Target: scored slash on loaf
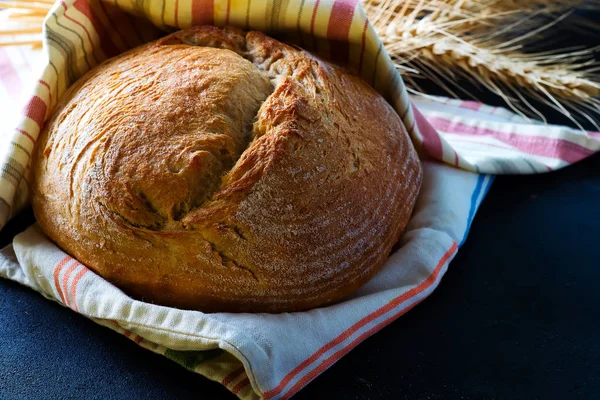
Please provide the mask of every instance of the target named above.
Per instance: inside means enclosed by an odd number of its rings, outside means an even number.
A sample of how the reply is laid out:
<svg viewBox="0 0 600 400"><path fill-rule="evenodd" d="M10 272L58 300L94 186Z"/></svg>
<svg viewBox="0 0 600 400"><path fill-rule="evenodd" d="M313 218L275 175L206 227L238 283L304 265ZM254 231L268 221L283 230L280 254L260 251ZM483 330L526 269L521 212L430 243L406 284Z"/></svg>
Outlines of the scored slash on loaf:
<svg viewBox="0 0 600 400"><path fill-rule="evenodd" d="M259 32L204 26L177 32L106 61L78 80L67 92L38 139L34 160L33 207L40 226L54 242L87 266L137 299L170 306L204 311L275 312L306 310L338 301L365 283L380 267L406 227L421 184L421 164L398 115L382 97L359 78L296 47L283 44Z"/></svg>

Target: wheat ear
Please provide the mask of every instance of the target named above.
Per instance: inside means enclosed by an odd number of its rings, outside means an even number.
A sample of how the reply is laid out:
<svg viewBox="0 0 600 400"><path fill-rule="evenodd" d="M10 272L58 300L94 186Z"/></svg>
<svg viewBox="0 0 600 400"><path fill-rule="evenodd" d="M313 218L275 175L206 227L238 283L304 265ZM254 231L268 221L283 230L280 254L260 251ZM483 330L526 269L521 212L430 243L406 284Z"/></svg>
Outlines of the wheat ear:
<svg viewBox="0 0 600 400"><path fill-rule="evenodd" d="M0 10L6 10L0 14L0 22L2 26L0 29L0 46L22 46L26 45L35 48L40 48L42 43L42 27L44 19L53 4L52 0L22 0L18 1L10 1L0 2Z"/></svg>
<svg viewBox="0 0 600 400"><path fill-rule="evenodd" d="M402 74L409 69L418 71L422 76L433 80L457 98L456 93L452 88L463 90L456 82L465 78L502 97L513 110L522 115L531 115L543 120L543 116L526 98L533 98L554 108L570 118L577 124L577 116L594 121L588 114L600 114L597 97L600 93L600 86L593 72L593 49L560 53L525 54L521 52L524 43L537 37L567 14L545 25L539 26L535 17L541 14L555 13L566 6L560 2L540 0L520 1L520 7L526 7L526 11L519 13L515 2L503 0L430 0L396 0L376 1L364 1L365 10L383 42ZM406 77L407 84L415 91L420 90L414 73ZM507 35L516 27L529 30L517 38Z"/></svg>

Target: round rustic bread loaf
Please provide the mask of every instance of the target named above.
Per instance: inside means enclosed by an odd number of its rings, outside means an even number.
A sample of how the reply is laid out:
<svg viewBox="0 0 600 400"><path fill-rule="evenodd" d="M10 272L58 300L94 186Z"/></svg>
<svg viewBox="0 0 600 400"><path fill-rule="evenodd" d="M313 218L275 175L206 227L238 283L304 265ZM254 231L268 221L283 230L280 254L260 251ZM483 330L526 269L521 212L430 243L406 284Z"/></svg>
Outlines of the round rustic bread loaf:
<svg viewBox="0 0 600 400"><path fill-rule="evenodd" d="M245 32L230 28L196 27L170 35L109 60L82 77L67 92L39 138L34 161L33 207L40 226L61 248L130 295L141 300L174 307L207 311L277 312L304 310L338 301L365 283L380 267L406 227L420 187L422 171L417 155L397 114L383 98L360 79L300 49L279 42L259 32Z"/></svg>

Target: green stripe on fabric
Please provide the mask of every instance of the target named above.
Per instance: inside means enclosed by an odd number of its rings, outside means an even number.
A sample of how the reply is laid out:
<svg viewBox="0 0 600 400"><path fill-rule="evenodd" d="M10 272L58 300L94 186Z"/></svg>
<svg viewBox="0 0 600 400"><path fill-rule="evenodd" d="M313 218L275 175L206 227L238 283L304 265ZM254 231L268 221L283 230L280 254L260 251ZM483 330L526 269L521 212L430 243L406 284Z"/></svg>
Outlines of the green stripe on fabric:
<svg viewBox="0 0 600 400"><path fill-rule="evenodd" d="M50 108L53 108L55 104L57 104L59 96L60 91L66 89L64 88L59 88L59 84L61 77L56 66L53 61L49 60L49 64L50 66L54 71L56 75L55 85L52 85L56 88L56 93L52 96L52 100L50 104Z"/></svg>
<svg viewBox="0 0 600 400"><path fill-rule="evenodd" d="M29 151L23 146L13 141L11 141L11 144L15 147L23 151L27 156L31 157L31 155Z"/></svg>
<svg viewBox="0 0 600 400"><path fill-rule="evenodd" d="M270 11L267 7L267 12L271 11L270 12L271 26L274 31L277 31L279 27L279 17L281 9L282 1L283 0L275 0L271 3L271 7Z"/></svg>
<svg viewBox="0 0 600 400"><path fill-rule="evenodd" d="M380 55L382 51L383 46L380 42L379 45L375 58L374 63L373 73L371 79L371 81L372 87L376 88L376 83L377 67Z"/></svg>
<svg viewBox="0 0 600 400"><path fill-rule="evenodd" d="M303 36L303 31L301 28L301 21L303 9L305 4L305 0L301 0L300 3L299 9L296 16L296 27L295 34L291 34L292 30L292 26L286 26L290 31L290 38L289 40L295 44L299 45L300 47L304 48L305 40ZM286 12L287 14L287 9Z"/></svg>
<svg viewBox="0 0 600 400"><path fill-rule="evenodd" d="M408 115L408 114L410 110L410 105L408 104L406 104L404 109L401 114L401 119L404 121Z"/></svg>
<svg viewBox="0 0 600 400"><path fill-rule="evenodd" d="M11 157L8 157L6 164L11 166L13 168L22 176L25 170L25 166L21 163L15 159Z"/></svg>
<svg viewBox="0 0 600 400"><path fill-rule="evenodd" d="M492 173L499 174L508 174L519 173L520 169L511 161L513 160L509 160L491 159L491 164L495 165L495 169Z"/></svg>
<svg viewBox="0 0 600 400"><path fill-rule="evenodd" d="M93 63L90 63L88 59L88 55L86 50L85 47L85 43L83 38L79 33L72 29L60 23L60 21L57 16L54 12L53 16L55 20L57 26L58 26L76 35L79 39L81 43L80 47L82 51L84 56L84 60L87 64L88 70L92 68Z"/></svg>
<svg viewBox="0 0 600 400"><path fill-rule="evenodd" d="M249 23L251 5L252 0L248 0L247 4L246 13L246 18L245 23L246 29L249 29L250 27L250 21Z"/></svg>
<svg viewBox="0 0 600 400"><path fill-rule="evenodd" d="M179 351L168 349L167 350L164 355L169 359L181 365L187 369L191 371L195 372L199 364L208 361L217 357L225 352L221 349L216 349L201 351Z"/></svg>
<svg viewBox="0 0 600 400"><path fill-rule="evenodd" d="M17 170L15 168L8 164L4 164L0 170L0 179L3 179L12 185L12 186L17 187L19 183L22 176L22 174L19 174Z"/></svg>
<svg viewBox="0 0 600 400"><path fill-rule="evenodd" d="M46 37L50 45L61 53L65 59L65 68L68 82L65 83L67 87L77 79L77 75L74 70L74 58L72 52L72 48L65 42L63 37L58 34L46 23Z"/></svg>
<svg viewBox="0 0 600 400"><path fill-rule="evenodd" d="M300 31L301 31L300 24L302 14L305 3L305 0L301 0L300 6L297 17L296 26L297 30Z"/></svg>
<svg viewBox="0 0 600 400"><path fill-rule="evenodd" d="M162 25L165 26L167 25L165 20L166 6L166 0L163 0L162 3L161 13L161 17Z"/></svg>
<svg viewBox="0 0 600 400"><path fill-rule="evenodd" d="M264 16L265 26L266 26L268 30L276 30L276 27L273 26L272 18L273 2L274 1L270 1L266 3L266 6L264 12Z"/></svg>
<svg viewBox="0 0 600 400"><path fill-rule="evenodd" d="M384 92L385 96L384 96L390 103L394 103L395 100L393 96L396 86L398 74L397 75L395 67L390 68L388 65L387 75L385 79L381 81L386 84L386 88ZM390 77L391 74L391 79Z"/></svg>
<svg viewBox="0 0 600 400"><path fill-rule="evenodd" d="M289 29L287 25L285 25L286 21L286 17L288 14L288 9L290 5L290 0L282 0L281 2L278 20L283 18L282 24L283 24L285 29Z"/></svg>

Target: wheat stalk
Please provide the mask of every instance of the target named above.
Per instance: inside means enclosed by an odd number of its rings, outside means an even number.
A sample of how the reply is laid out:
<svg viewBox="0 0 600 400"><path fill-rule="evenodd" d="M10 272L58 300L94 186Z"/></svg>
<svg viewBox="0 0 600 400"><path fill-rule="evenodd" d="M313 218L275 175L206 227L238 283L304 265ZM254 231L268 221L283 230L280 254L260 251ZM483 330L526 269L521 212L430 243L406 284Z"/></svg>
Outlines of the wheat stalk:
<svg viewBox="0 0 600 400"><path fill-rule="evenodd" d="M600 85L593 72L593 49L580 51L527 54L521 51L529 42L536 40L567 15L566 11L573 2L568 4L546 0L523 0L519 2L502 0L363 0L364 7L372 23L411 90L416 93L421 92L417 79L418 75L428 78L443 88L454 97L459 97L455 90L461 91L469 97L474 97L456 84L461 79L467 79L500 96L516 112L524 116L533 115L544 121L543 116L527 98L532 98L561 112L578 125L577 117L582 117L597 126L596 119L588 114L600 115L600 106L596 97L600 95ZM554 16L551 22L540 25L538 16ZM598 6L599 2L587 1L587 6ZM518 27L519 35L512 33Z"/></svg>
<svg viewBox="0 0 600 400"><path fill-rule="evenodd" d="M53 4L53 0L22 0L18 1L6 1L0 2L0 10L4 10L0 15L0 22L2 27L0 30L0 46L29 46L34 49L41 48L42 42L42 28L44 19Z"/></svg>

